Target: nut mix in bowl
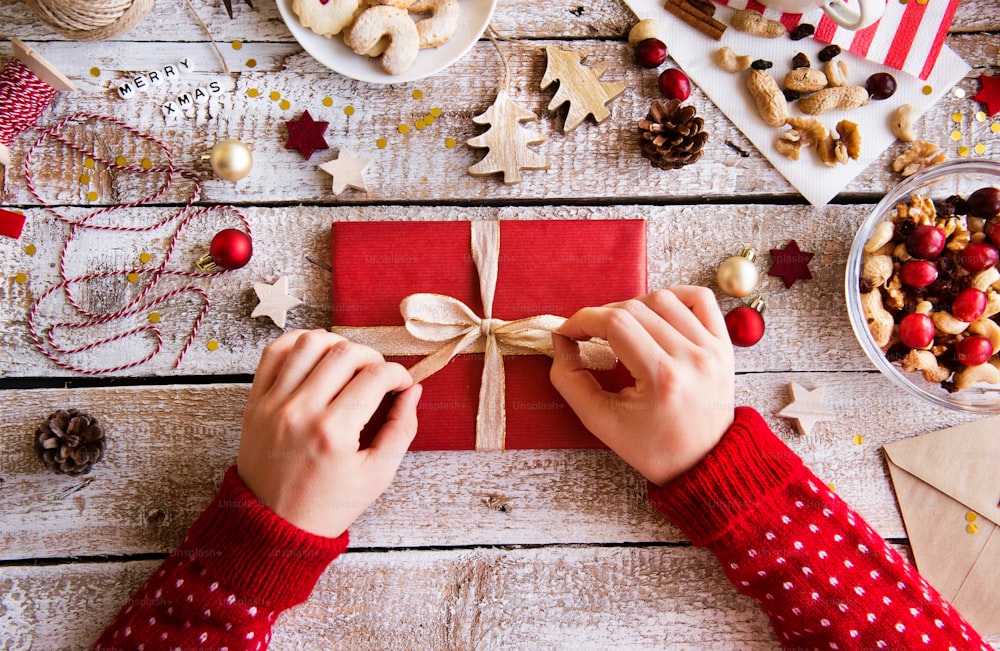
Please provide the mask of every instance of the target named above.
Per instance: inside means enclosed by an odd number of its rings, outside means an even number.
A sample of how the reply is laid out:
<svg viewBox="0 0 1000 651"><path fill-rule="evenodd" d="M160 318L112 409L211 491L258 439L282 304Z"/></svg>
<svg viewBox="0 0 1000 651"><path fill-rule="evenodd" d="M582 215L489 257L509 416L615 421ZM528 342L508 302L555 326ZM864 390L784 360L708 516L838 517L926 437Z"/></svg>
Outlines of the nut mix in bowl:
<svg viewBox="0 0 1000 651"><path fill-rule="evenodd" d="M852 245L846 272L846 294L851 325L866 354L883 373L905 390L938 406L977 412L1000 412L1000 252L1000 164L988 161L962 161L933 166L915 174L890 192L863 223Z"/></svg>

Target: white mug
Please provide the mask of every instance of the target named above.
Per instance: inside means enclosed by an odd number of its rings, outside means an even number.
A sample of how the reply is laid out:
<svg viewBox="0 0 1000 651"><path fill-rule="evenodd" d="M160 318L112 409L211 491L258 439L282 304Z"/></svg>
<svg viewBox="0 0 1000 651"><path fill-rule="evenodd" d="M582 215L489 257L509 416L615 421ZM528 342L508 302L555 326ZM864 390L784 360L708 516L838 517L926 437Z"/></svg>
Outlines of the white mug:
<svg viewBox="0 0 1000 651"><path fill-rule="evenodd" d="M827 16L839 25L852 30L859 30L872 24L880 18L886 6L885 0L857 0L858 10L853 9L843 0L759 0L762 4L779 10L785 13L802 13L809 10L818 5L822 7Z"/></svg>

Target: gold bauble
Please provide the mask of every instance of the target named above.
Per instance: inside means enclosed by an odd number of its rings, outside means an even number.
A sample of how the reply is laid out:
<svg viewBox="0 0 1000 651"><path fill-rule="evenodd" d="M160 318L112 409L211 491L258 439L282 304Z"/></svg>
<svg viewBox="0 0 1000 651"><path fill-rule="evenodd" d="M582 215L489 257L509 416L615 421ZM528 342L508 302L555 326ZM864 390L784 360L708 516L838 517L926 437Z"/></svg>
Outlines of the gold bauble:
<svg viewBox="0 0 1000 651"><path fill-rule="evenodd" d="M757 253L751 248L743 248L740 253L725 260L719 267L717 273L717 283L721 291L730 296L740 298L750 295L756 288L759 282L759 272L754 262Z"/></svg>
<svg viewBox="0 0 1000 651"><path fill-rule="evenodd" d="M237 181L247 176L251 171L253 160L251 148L239 140L225 140L217 143L208 156L208 161L213 171L219 178L229 181Z"/></svg>

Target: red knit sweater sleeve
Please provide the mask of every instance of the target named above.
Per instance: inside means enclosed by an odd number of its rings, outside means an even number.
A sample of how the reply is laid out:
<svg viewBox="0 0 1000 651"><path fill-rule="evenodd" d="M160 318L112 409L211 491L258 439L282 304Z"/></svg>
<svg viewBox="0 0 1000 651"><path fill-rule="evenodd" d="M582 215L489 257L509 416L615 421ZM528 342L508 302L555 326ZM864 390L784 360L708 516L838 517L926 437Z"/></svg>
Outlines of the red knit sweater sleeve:
<svg viewBox="0 0 1000 651"><path fill-rule="evenodd" d="M347 531L335 539L317 536L297 528L264 506L239 478L236 466L230 467L215 498L191 528L180 546L132 597L94 645L95 650L209 649L235 651L267 649L274 620L281 612L306 600L322 572L348 545Z"/></svg>
<svg viewBox="0 0 1000 651"><path fill-rule="evenodd" d="M792 648L847 649L990 649L972 628L912 567L804 465L800 459L772 433L761 416L751 408L737 408L734 423L719 444L698 466L665 487L650 486L650 502L687 535L693 544L708 548L720 561L725 574L738 590L756 600L768 615L781 645Z"/></svg>

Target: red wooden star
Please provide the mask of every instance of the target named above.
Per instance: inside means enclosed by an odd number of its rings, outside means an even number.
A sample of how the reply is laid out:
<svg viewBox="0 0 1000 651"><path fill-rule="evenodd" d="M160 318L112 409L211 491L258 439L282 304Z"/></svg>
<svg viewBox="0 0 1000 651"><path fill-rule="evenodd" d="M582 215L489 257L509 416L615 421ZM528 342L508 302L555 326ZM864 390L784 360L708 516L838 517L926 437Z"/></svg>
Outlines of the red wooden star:
<svg viewBox="0 0 1000 651"><path fill-rule="evenodd" d="M298 120L286 121L289 136L284 148L293 149L298 149L307 161L316 149L329 149L323 135L329 123L325 121L315 121L306 109Z"/></svg>
<svg viewBox="0 0 1000 651"><path fill-rule="evenodd" d="M996 76L991 76L981 75L979 78L981 89L972 99L985 105L988 113L991 117L1000 112L1000 75Z"/></svg>
<svg viewBox="0 0 1000 651"><path fill-rule="evenodd" d="M784 249L770 249L774 263L769 271L769 275L782 277L786 288L790 288L797 279L811 279L812 275L808 268L809 261L813 258L814 254L800 250L795 240L790 240Z"/></svg>

